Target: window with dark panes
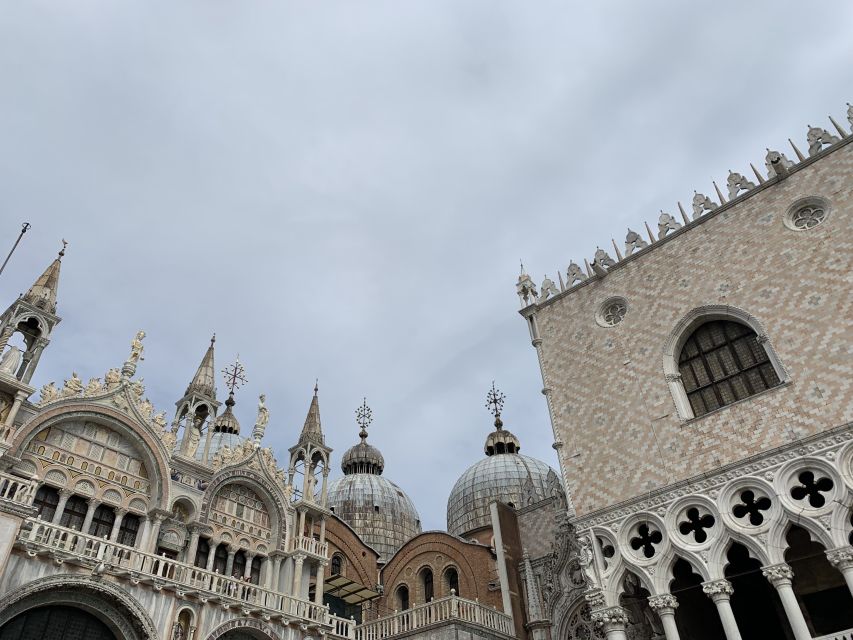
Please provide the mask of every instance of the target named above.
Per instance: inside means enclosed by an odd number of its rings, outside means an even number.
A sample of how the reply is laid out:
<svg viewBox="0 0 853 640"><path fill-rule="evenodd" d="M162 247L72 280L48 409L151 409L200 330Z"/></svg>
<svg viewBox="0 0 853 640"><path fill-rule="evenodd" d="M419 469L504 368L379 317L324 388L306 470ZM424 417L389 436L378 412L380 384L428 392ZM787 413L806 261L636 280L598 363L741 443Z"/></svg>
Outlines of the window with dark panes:
<svg viewBox="0 0 853 640"><path fill-rule="evenodd" d="M684 387L694 415L697 417L780 384L780 380L764 348L755 332L747 326L734 321L709 321L698 327L687 340L682 348L679 359L679 367Z"/></svg>
<svg viewBox="0 0 853 640"><path fill-rule="evenodd" d="M210 548L209 542L207 538L199 538L196 555L194 562L194 566L202 568L206 568L209 560Z"/></svg>
<svg viewBox="0 0 853 640"><path fill-rule="evenodd" d="M112 507L105 505L99 505L95 510L88 534L101 538L107 537L111 534L115 519L115 513Z"/></svg>
<svg viewBox="0 0 853 640"><path fill-rule="evenodd" d="M140 524L140 520L139 517L133 514L126 514L123 519L120 526L117 541L120 544L128 546L135 546Z"/></svg>
<svg viewBox="0 0 853 640"><path fill-rule="evenodd" d="M33 503L41 520L47 521L51 521L54 517L59 500L59 495L57 489L43 484L37 491Z"/></svg>
<svg viewBox="0 0 853 640"><path fill-rule="evenodd" d="M77 530L81 529L88 510L88 502L83 498L73 494L68 500L65 505L62 516L60 520L60 525L66 527Z"/></svg>

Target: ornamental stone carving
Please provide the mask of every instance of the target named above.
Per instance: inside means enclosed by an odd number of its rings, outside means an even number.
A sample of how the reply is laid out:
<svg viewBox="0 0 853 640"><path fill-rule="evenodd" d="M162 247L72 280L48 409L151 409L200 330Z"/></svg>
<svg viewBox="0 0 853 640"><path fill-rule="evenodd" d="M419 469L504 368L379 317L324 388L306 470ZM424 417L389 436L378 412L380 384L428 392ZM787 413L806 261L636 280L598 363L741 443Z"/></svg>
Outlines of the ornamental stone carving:
<svg viewBox="0 0 853 640"><path fill-rule="evenodd" d="M727 180L728 196L730 200L736 198L741 191L748 191L756 187L755 183L747 179L740 173L730 171Z"/></svg>
<svg viewBox="0 0 853 640"><path fill-rule="evenodd" d="M571 287L574 283L586 281L588 277L584 272L579 265L574 262L571 262L567 270L567 286Z"/></svg>
<svg viewBox="0 0 853 640"><path fill-rule="evenodd" d="M609 268L615 265L617 263L609 255L606 251L598 247L594 255L594 260L593 264L596 266Z"/></svg>
<svg viewBox="0 0 853 640"><path fill-rule="evenodd" d="M50 382L50 383L43 385L40 391L40 399L36 406L43 406L59 398L59 391L54 382Z"/></svg>
<svg viewBox="0 0 853 640"><path fill-rule="evenodd" d="M517 293L523 305L527 307L530 303L535 302L538 297L536 286L528 274L527 274L522 271L517 282Z"/></svg>
<svg viewBox="0 0 853 640"><path fill-rule="evenodd" d="M72 372L72 377L65 381L60 395L63 398L74 397L81 396L83 389L83 384L76 372Z"/></svg>
<svg viewBox="0 0 853 640"><path fill-rule="evenodd" d="M673 610L679 606L676 598L673 594L661 594L657 595L653 595L648 598L649 607L657 611L668 609Z"/></svg>
<svg viewBox="0 0 853 640"><path fill-rule="evenodd" d="M809 155L813 156L820 152L824 146L828 146L836 143L840 141L839 137L831 134L823 128L809 126L807 137L807 141L809 145Z"/></svg>
<svg viewBox="0 0 853 640"><path fill-rule="evenodd" d="M694 213L693 218L695 220L707 212L715 210L719 206L708 198L709 197L694 191L694 196L692 201L692 205Z"/></svg>
<svg viewBox="0 0 853 640"><path fill-rule="evenodd" d="M768 566L762 568L762 575L775 587L781 584L789 583L790 584L793 578L794 574L790 566L784 563L780 563L780 564Z"/></svg>
<svg viewBox="0 0 853 640"><path fill-rule="evenodd" d="M765 165L769 176L775 175L779 177L783 177L787 174L788 170L794 166L793 162L787 158L785 154L780 152L768 149L765 159Z"/></svg>
<svg viewBox="0 0 853 640"><path fill-rule="evenodd" d="M682 227L681 223L677 222L673 216L662 211L658 223L658 238L661 239L666 236L669 232L674 231Z"/></svg>
<svg viewBox="0 0 853 640"><path fill-rule="evenodd" d="M592 611L591 616L592 621L597 625L606 628L621 628L628 624L629 620L628 613L621 607L615 606L607 608Z"/></svg>
<svg viewBox="0 0 853 640"><path fill-rule="evenodd" d="M552 295L556 296L559 292L558 288L552 280L546 276L543 281L540 288L540 294L537 301L542 302L548 299Z"/></svg>
<svg viewBox="0 0 853 640"><path fill-rule="evenodd" d="M650 245L636 232L629 228L626 236L625 247L626 256L631 255L636 250L638 251Z"/></svg>
<svg viewBox="0 0 853 640"><path fill-rule="evenodd" d="M129 363L135 364L140 360L144 359L142 355L144 350L144 346L142 342L146 335L144 331L139 330L131 342L131 351L127 361Z"/></svg>
<svg viewBox="0 0 853 640"><path fill-rule="evenodd" d="M704 593L714 599L721 597L728 599L734 592L731 583L725 579L718 580L707 582L702 584L702 589Z"/></svg>
<svg viewBox="0 0 853 640"><path fill-rule="evenodd" d="M826 551L826 555L829 562L835 567L841 571L848 569L853 569L853 546L848 546L840 548Z"/></svg>

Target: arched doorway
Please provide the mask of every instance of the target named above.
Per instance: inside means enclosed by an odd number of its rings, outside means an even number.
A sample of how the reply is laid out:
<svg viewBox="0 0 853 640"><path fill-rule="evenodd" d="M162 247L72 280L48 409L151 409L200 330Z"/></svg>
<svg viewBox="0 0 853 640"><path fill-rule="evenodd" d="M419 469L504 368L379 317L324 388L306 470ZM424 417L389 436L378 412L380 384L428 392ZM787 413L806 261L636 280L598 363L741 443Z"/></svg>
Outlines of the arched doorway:
<svg viewBox="0 0 853 640"><path fill-rule="evenodd" d="M0 628L0 640L28 640L36 638L43 640L119 640L105 624L91 613L71 606L52 605L30 609L16 616Z"/></svg>
<svg viewBox="0 0 853 640"><path fill-rule="evenodd" d="M725 637L716 607L712 601L702 590L703 578L695 572L692 566L686 560L678 558L673 566L673 579L670 584L670 591L677 599L679 605L675 612L676 623L681 637L696 640L717 640Z"/></svg>

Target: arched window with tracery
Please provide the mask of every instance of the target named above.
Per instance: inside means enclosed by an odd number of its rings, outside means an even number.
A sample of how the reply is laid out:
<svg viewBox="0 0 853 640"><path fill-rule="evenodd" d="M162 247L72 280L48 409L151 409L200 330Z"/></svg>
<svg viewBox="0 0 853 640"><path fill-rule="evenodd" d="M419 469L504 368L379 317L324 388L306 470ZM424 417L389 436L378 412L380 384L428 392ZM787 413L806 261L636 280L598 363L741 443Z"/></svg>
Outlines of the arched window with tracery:
<svg viewBox="0 0 853 640"><path fill-rule="evenodd" d="M698 417L720 408L779 385L781 381L764 345L765 340L761 339L752 328L742 323L731 320L719 319L701 323L685 340L678 356L678 367L682 383L694 417Z"/></svg>

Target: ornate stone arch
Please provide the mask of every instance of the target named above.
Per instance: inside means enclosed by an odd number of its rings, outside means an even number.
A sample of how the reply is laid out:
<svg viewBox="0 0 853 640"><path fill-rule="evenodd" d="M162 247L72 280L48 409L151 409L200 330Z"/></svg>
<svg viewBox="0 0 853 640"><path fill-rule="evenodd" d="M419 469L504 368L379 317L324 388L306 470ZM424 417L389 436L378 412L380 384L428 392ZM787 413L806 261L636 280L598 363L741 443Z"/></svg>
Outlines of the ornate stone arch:
<svg viewBox="0 0 853 640"><path fill-rule="evenodd" d="M708 569L712 580L725 579L725 568L728 563L726 556L730 548L734 543L738 543L747 548L751 556L760 561L763 567L772 563L762 543L758 542L757 537L746 535L728 530L725 534L718 537L709 549Z"/></svg>
<svg viewBox="0 0 853 640"><path fill-rule="evenodd" d="M745 310L729 305L705 305L691 310L678 322L668 336L662 348L663 371L679 416L683 420L692 419L694 415L682 382L678 362L682 348L695 329L706 322L717 320L727 320L746 325L754 331L763 345L770 361L781 383L789 381L790 377L779 359L761 322Z"/></svg>
<svg viewBox="0 0 853 640"><path fill-rule="evenodd" d="M169 506L171 489L168 453L160 440L153 435L148 429L132 419L124 413L105 405L75 402L51 407L37 414L17 430L11 444L11 449L16 457L20 457L37 434L50 427L66 421L77 420L94 422L114 430L124 436L135 445L144 459L150 478L153 491L151 508Z"/></svg>
<svg viewBox="0 0 853 640"><path fill-rule="evenodd" d="M83 610L99 619L119 637L125 640L160 640L155 626L144 607L117 585L102 579L71 574L59 574L35 580L18 589L7 594L0 601L0 628L17 615L34 608L49 605L66 605Z"/></svg>
<svg viewBox="0 0 853 640"><path fill-rule="evenodd" d="M206 640L217 640L222 637L230 631L237 630L248 633L259 640L281 640L280 636L268 625L261 621L249 618L242 617L230 620L224 623L215 629L207 636Z"/></svg>
<svg viewBox="0 0 853 640"><path fill-rule="evenodd" d="M275 548L283 550L287 536L288 524L285 509L282 505L287 504L285 497L280 489L275 486L262 474L242 467L225 469L214 477L204 493L198 515L199 522L203 524L209 524L209 517L212 501L220 490L230 484L244 484L253 490L263 501L272 520L272 531L277 533L278 538L275 543Z"/></svg>
<svg viewBox="0 0 853 640"><path fill-rule="evenodd" d="M829 532L822 528L819 523L808 517L799 517L796 522L786 518L774 523L769 530L767 540L767 553L771 564L776 564L786 562L784 556L788 548L786 537L790 529L795 525L807 531L812 541L820 543L826 549L832 549L834 544Z"/></svg>

